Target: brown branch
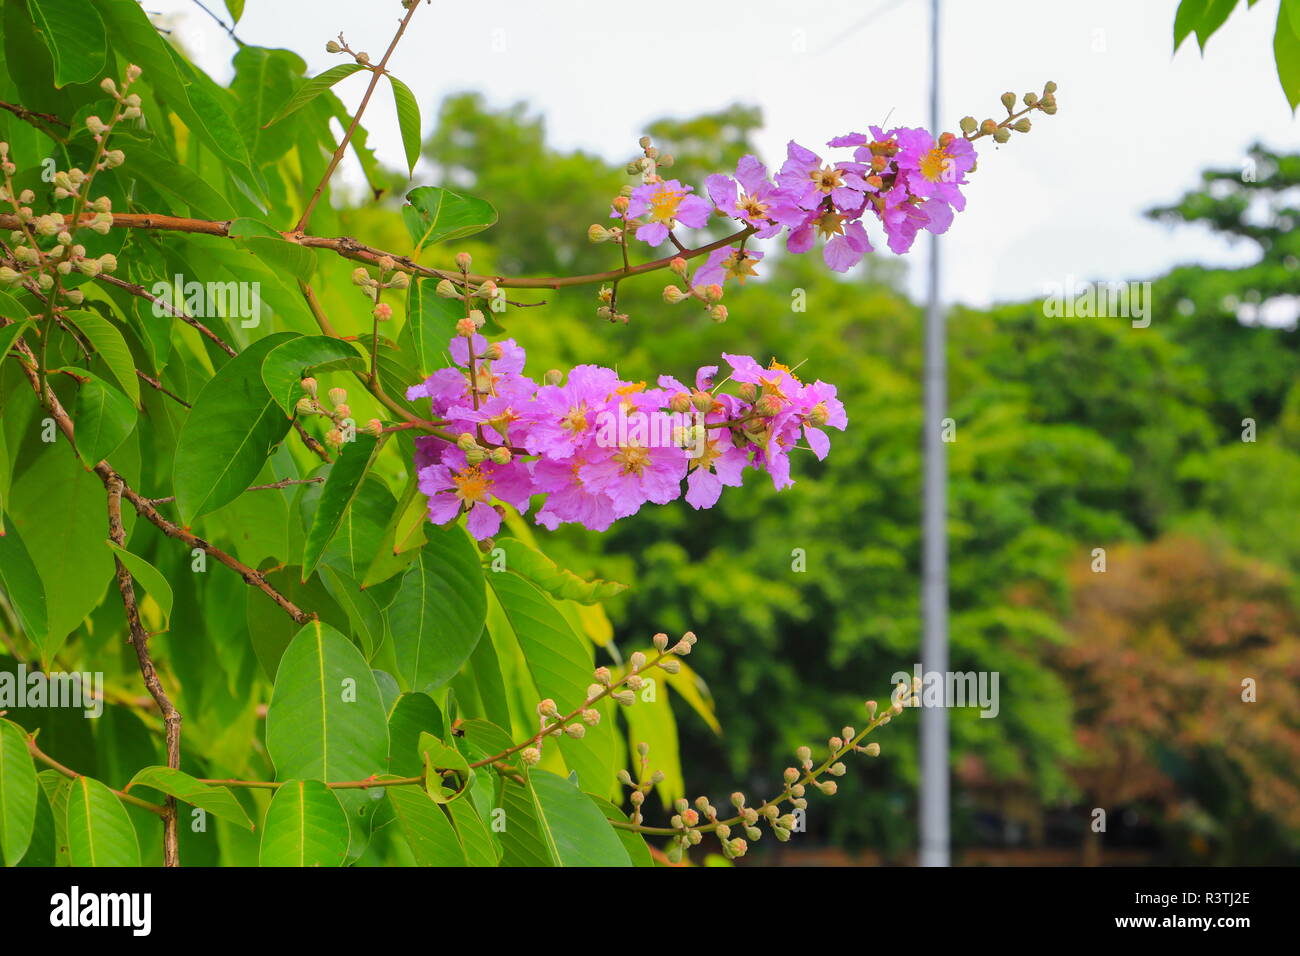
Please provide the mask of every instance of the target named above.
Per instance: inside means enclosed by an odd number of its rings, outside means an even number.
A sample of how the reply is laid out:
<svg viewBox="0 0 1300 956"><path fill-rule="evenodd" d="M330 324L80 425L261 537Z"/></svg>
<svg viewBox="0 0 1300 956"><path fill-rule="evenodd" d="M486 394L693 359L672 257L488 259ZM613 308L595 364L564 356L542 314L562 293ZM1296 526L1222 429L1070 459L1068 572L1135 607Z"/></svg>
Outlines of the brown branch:
<svg viewBox="0 0 1300 956"><path fill-rule="evenodd" d="M692 259L749 237L757 230L747 226L721 239L658 259L623 268L582 275L545 277L518 277L471 274L463 277L459 271L434 269L420 264L408 256L391 253L365 244L352 237L323 237L287 232L280 233L283 240L308 248L327 249L347 259L380 268L379 259L392 259L395 269L412 274L461 282L465 279L478 285L491 280L499 287L538 289L556 289L617 280L664 269L676 258ZM181 232L228 238L230 221L213 221L146 213L142 214L114 214L112 226L117 227ZM16 229L21 223L14 214L0 214L0 229Z"/></svg>
<svg viewBox="0 0 1300 956"><path fill-rule="evenodd" d="M283 479L276 482L248 487L247 491L280 489L297 485L321 483L326 480L322 475L303 479ZM175 500L175 496L168 496L159 498L147 499L151 505L168 503Z"/></svg>
<svg viewBox="0 0 1300 956"><path fill-rule="evenodd" d="M168 768L180 770L180 747L181 717L162 685L148 647L149 636L140 619L132 576L116 553L114 557L117 585L121 596L129 631L129 641L133 646L145 685L158 707L164 722ZM126 539L121 504L125 483L115 473L105 480L110 540L120 547L125 547ZM165 868L180 866L177 824L177 806L175 797L168 795L165 802L163 851Z"/></svg>
<svg viewBox="0 0 1300 956"><path fill-rule="evenodd" d="M161 393L171 398L178 403L186 408L190 408L191 405L169 390L158 380L137 368L136 373L140 379Z"/></svg>
<svg viewBox="0 0 1300 956"><path fill-rule="evenodd" d="M419 6L418 0L409 3L407 11L380 62L375 66L369 66L371 73L369 84L359 106L332 157L328 166L306 205L294 231L300 235L306 228L325 187L345 154L359 123L397 45Z"/></svg>
<svg viewBox="0 0 1300 956"><path fill-rule="evenodd" d="M28 735L27 740L27 747L33 758L50 767L69 779L76 780L85 775L79 774L43 752L35 742L35 735ZM111 790L119 799L138 807L161 816L166 812L165 808L156 805L143 800L123 791Z"/></svg>

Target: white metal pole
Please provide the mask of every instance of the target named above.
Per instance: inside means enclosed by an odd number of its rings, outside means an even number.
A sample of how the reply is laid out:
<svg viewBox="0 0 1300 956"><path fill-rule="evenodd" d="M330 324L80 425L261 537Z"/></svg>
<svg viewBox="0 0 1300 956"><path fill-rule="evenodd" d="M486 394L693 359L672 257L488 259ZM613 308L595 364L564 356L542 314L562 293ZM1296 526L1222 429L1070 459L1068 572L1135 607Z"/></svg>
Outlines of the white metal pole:
<svg viewBox="0 0 1300 956"><path fill-rule="evenodd" d="M924 465L922 575L923 671L945 673L948 669L948 590L946 520L946 445L942 438L942 420L947 413L945 316L940 304L940 237L931 234L928 268L929 291L925 327L924 389ZM920 760L921 766L919 863L923 866L950 866L948 736L948 712L941 706L920 708ZM930 128L936 136L940 133L940 0L931 0L931 65Z"/></svg>

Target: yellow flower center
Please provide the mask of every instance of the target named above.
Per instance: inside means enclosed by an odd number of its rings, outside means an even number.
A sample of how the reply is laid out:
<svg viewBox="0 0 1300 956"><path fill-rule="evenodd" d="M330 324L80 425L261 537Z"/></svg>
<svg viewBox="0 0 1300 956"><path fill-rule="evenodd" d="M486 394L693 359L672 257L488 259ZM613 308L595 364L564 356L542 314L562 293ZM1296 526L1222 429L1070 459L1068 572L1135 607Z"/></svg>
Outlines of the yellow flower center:
<svg viewBox="0 0 1300 956"><path fill-rule="evenodd" d="M828 193L837 188L843 186L843 176L841 171L829 166L810 171L810 178L821 192Z"/></svg>
<svg viewBox="0 0 1300 956"><path fill-rule="evenodd" d="M491 483L478 466L472 466L460 473L452 476L452 480L456 486L455 493L467 506L477 502L488 500L488 490Z"/></svg>
<svg viewBox="0 0 1300 956"><path fill-rule="evenodd" d="M844 234L843 224L845 217L832 210L827 210L820 215L814 223L822 239L828 239L835 235Z"/></svg>
<svg viewBox="0 0 1300 956"><path fill-rule="evenodd" d="M922 157L919 168L923 176L930 182L936 182L944 178L953 163L944 147L935 147Z"/></svg>
<svg viewBox="0 0 1300 956"><path fill-rule="evenodd" d="M769 205L760 201L754 197L743 193L736 207L749 218L758 219L765 219L768 206Z"/></svg>
<svg viewBox="0 0 1300 956"><path fill-rule="evenodd" d="M710 440L705 442L704 447L699 456L689 460L688 469L701 468L711 470L713 462L721 456L723 452L718 441Z"/></svg>
<svg viewBox="0 0 1300 956"><path fill-rule="evenodd" d="M561 420L562 427L575 434L585 431L588 427L588 420L586 415L587 409L586 402L572 408Z"/></svg>
<svg viewBox="0 0 1300 956"><path fill-rule="evenodd" d="M649 204L649 212L651 220L667 223L674 218L683 197L665 186L661 186L652 194Z"/></svg>
<svg viewBox="0 0 1300 956"><path fill-rule="evenodd" d="M623 447L613 455L614 460L620 463L624 474L640 474L648 463L649 459L649 449L634 445Z"/></svg>

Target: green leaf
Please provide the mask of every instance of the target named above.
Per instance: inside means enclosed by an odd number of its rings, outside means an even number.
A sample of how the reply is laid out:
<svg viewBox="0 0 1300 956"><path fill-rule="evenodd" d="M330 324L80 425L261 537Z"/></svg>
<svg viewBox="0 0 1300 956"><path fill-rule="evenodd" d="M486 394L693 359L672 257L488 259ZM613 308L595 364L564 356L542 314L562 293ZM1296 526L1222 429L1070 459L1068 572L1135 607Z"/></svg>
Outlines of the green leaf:
<svg viewBox="0 0 1300 956"><path fill-rule="evenodd" d="M405 331L409 330L419 373L424 378L446 365L445 357L450 339L456 334L455 325L464 316L464 307L461 301L438 296L435 291L437 280L417 277L408 287L406 325Z"/></svg>
<svg viewBox="0 0 1300 956"><path fill-rule="evenodd" d="M39 645L45 637L47 630L47 609L45 589L38 571L17 529L11 526L4 535L0 535L0 582L11 605L17 613L21 625L28 638Z"/></svg>
<svg viewBox="0 0 1300 956"><path fill-rule="evenodd" d="M1293 113L1300 104L1300 3L1295 0L1282 0L1274 37L1274 51L1279 80Z"/></svg>
<svg viewBox="0 0 1300 956"><path fill-rule="evenodd" d="M592 678L593 662L590 649L576 633L549 597L530 582L512 572L487 574L488 581L501 606L540 696L556 700L561 713L569 713L583 703ZM604 721L589 729L582 741L562 737L557 744L569 769L577 771L583 784L593 789L599 789L612 779L619 750L611 721Z"/></svg>
<svg viewBox="0 0 1300 956"><path fill-rule="evenodd" d="M540 812L542 825L548 830L560 866L629 867L632 863L625 848L599 808L590 798L567 780L549 772L533 770L529 777Z"/></svg>
<svg viewBox="0 0 1300 956"><path fill-rule="evenodd" d="M499 864L501 852L499 845L492 837L472 801L464 800L445 805L449 811L468 864L475 867L494 867Z"/></svg>
<svg viewBox="0 0 1300 956"><path fill-rule="evenodd" d="M371 659L383 643L385 631L382 608L371 593L362 589L353 579L329 566L321 565L321 580L330 595L344 611L347 616L352 635L360 639L362 650L367 660Z"/></svg>
<svg viewBox="0 0 1300 956"><path fill-rule="evenodd" d="M337 65L306 81L286 102L264 128L274 125L304 106L341 80L365 68L361 63L351 62Z"/></svg>
<svg viewBox="0 0 1300 956"><path fill-rule="evenodd" d="M137 867L142 865L136 831L124 806L109 788L97 780L82 776L73 780L67 806L67 832L71 865L75 867Z"/></svg>
<svg viewBox="0 0 1300 956"><path fill-rule="evenodd" d="M303 378L320 373L342 370L361 370L365 368L365 361L352 344L331 336L315 335L295 338L280 345L267 354L262 365L261 375L266 388L288 417L294 416L298 400L306 395L300 384Z"/></svg>
<svg viewBox="0 0 1300 956"><path fill-rule="evenodd" d="M335 629L314 620L302 628L282 655L266 720L266 746L276 769L277 779L321 779L333 782L358 780L386 772L389 744L386 714L373 674L357 648ZM366 823L375 803L365 790L351 789L337 792L353 829L355 855L359 855L362 824Z"/></svg>
<svg viewBox="0 0 1300 956"><path fill-rule="evenodd" d="M114 52L122 62L133 62L143 68L142 83L158 93L167 104L213 153L227 160L245 183L257 191L246 146L230 115L231 94L219 87L204 73L193 67L160 36L156 27L136 0L95 0L95 5L103 17Z"/></svg>
<svg viewBox="0 0 1300 956"><path fill-rule="evenodd" d="M35 825L38 795L36 772L23 730L9 721L0 719L0 862L7 866L14 866L23 858L28 849Z"/></svg>
<svg viewBox="0 0 1300 956"><path fill-rule="evenodd" d="M68 826L67 807L73 781L57 771L50 769L38 773L38 781L49 805L54 831L54 853L57 866L64 867L70 865L70 851L67 834Z"/></svg>
<svg viewBox="0 0 1300 956"><path fill-rule="evenodd" d="M126 789L137 786L149 787L210 813L217 817L249 830L253 829L254 825L242 806L228 788L206 784L182 771L162 766L151 766L138 771L131 780Z"/></svg>
<svg viewBox="0 0 1300 956"><path fill-rule="evenodd" d="M613 828L634 866L639 867L653 867L655 864L645 839L639 832L618 828ZM587 792L588 798L609 821L630 822L628 817L622 810L603 798Z"/></svg>
<svg viewBox="0 0 1300 956"><path fill-rule="evenodd" d="M237 498L253 482L273 448L284 436L289 426L261 379L262 360L272 349L294 337L297 333L277 333L260 340L226 363L198 394L180 432L173 469L173 482L182 523L187 525L195 518Z"/></svg>
<svg viewBox="0 0 1300 956"><path fill-rule="evenodd" d="M507 568L526 578L554 597L561 600L572 600L585 604L592 604L608 599L626 590L627 585L596 579L588 582L571 571L561 568L547 556L515 539L502 538L497 540L497 546L505 551Z"/></svg>
<svg viewBox="0 0 1300 956"><path fill-rule="evenodd" d="M106 544L127 569L138 584L151 596L161 609L164 620L164 629L168 627L174 602L173 591L165 576L145 559L108 540Z"/></svg>
<svg viewBox="0 0 1300 956"><path fill-rule="evenodd" d="M419 787L411 786L387 787L390 802L419 866L463 867L468 864L458 836L444 809Z"/></svg>
<svg viewBox="0 0 1300 956"><path fill-rule="evenodd" d="M70 319L89 341L132 402L138 408L140 403L139 383L135 371L135 363L122 333L110 322L95 312L83 310L65 313L65 318Z"/></svg>
<svg viewBox="0 0 1300 956"><path fill-rule="evenodd" d="M465 757L456 749L444 743L431 733L423 732L419 736L418 748L421 755L425 778L425 789L429 797L437 803L451 803L464 796L473 782L474 774ZM443 771L455 771L449 775Z"/></svg>
<svg viewBox="0 0 1300 956"><path fill-rule="evenodd" d="M21 336L30 324L29 320L20 320L0 329L0 359L4 358L12 347L17 338Z"/></svg>
<svg viewBox="0 0 1300 956"><path fill-rule="evenodd" d="M138 417L135 406L122 392L83 370L76 370L76 374L88 380L80 383L75 404L75 437L78 454L87 467L93 468L97 463L109 457L135 429Z"/></svg>
<svg viewBox="0 0 1300 956"><path fill-rule="evenodd" d="M231 17L232 22L232 26L236 25L244 13L245 0L225 0L225 5Z"/></svg>
<svg viewBox="0 0 1300 956"><path fill-rule="evenodd" d="M497 213L490 203L477 198L464 196L439 187L425 186L418 187L407 194L407 204L402 207L402 215L417 252L430 244L472 235L496 223Z"/></svg>
<svg viewBox="0 0 1300 956"><path fill-rule="evenodd" d="M107 41L103 20L91 0L29 0L28 7L37 28L41 32L53 59L55 75L55 86L61 88L71 83L86 83L95 79L104 68L107 54Z"/></svg>
<svg viewBox="0 0 1300 956"><path fill-rule="evenodd" d="M288 241L276 230L267 224L255 219L245 217L233 220L228 227L228 234L238 247L254 255L277 272L286 271L299 280L305 282L310 280L315 270L316 259L311 250L297 243Z"/></svg>
<svg viewBox="0 0 1300 956"><path fill-rule="evenodd" d="M353 441L347 443L331 467L319 498L311 526L307 531L302 568L302 577L304 581L312 574L358 492L380 445L379 437L357 431Z"/></svg>
<svg viewBox="0 0 1300 956"><path fill-rule="evenodd" d="M72 631L80 627L104 594L114 570L111 553L104 543L108 536L104 488L98 477L75 465L67 449L48 445L16 480L11 495L10 517L40 576L45 595L47 624L40 646L43 659L49 660ZM122 515L128 522L133 512Z"/></svg>
<svg viewBox="0 0 1300 956"><path fill-rule="evenodd" d="M436 702L427 694L415 692L401 695L394 705L388 719L390 741L389 772L395 776L412 777L424 774L424 765L419 746L422 733L428 733L440 739L445 736L446 730L442 713Z"/></svg>
<svg viewBox="0 0 1300 956"><path fill-rule="evenodd" d="M263 867L341 867L348 856L349 840L348 818L335 792L318 780L289 780L277 789L266 814L259 852L259 865Z"/></svg>
<svg viewBox="0 0 1300 956"><path fill-rule="evenodd" d="M419 158L422 144L420 112L416 98L409 87L390 73L388 77L391 84L399 126L408 166L408 176L412 171Z"/></svg>
<svg viewBox="0 0 1300 956"><path fill-rule="evenodd" d="M499 835L502 851L500 865L507 867L554 867L559 865L555 846L541 819L541 812L530 783L521 784L510 778L502 777L500 787L500 807L504 812L506 825Z"/></svg>
<svg viewBox="0 0 1300 956"><path fill-rule="evenodd" d="M425 690L442 685L456 673L472 653L482 633L486 615L486 599L483 587L483 576L477 553L463 529L454 526L428 529L429 540L404 575L387 615L400 675L412 690Z"/></svg>

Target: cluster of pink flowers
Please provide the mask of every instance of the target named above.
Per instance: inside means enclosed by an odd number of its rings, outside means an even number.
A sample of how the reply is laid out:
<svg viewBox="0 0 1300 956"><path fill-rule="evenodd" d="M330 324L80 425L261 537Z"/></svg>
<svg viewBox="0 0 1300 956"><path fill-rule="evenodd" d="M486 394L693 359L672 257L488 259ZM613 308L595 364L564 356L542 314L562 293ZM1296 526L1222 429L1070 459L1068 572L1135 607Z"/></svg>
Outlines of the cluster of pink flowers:
<svg viewBox="0 0 1300 956"><path fill-rule="evenodd" d="M869 214L881 222L891 252L907 253L921 229L943 234L966 203L960 189L976 162L975 148L967 139L945 132L937 140L923 129L898 128L887 131L873 125L868 133L850 133L828 141L829 148L853 148L852 160L830 161L791 140L785 161L772 180L763 164L748 154L739 160L734 176L715 174L705 179L707 201L676 180L665 180L652 173L633 192L624 212L617 205L611 215L632 220L636 238L656 247L664 242L677 224L700 229L714 211L754 228L756 238L771 238L786 229L786 248L793 253L807 253L821 238L826 266L837 272L847 271L872 249L863 220ZM763 254L737 247L723 247L713 251L691 281L699 287L756 274L753 267Z"/></svg>
<svg viewBox="0 0 1300 956"><path fill-rule="evenodd" d="M552 529L569 522L604 531L616 520L636 513L646 501L664 505L683 495L694 509L713 507L725 486L740 486L747 467L767 472L778 490L791 484L789 455L802 439L819 460L829 452L827 426L843 430L848 418L832 384L801 382L790 369L775 362L764 368L749 356L723 354L738 394L723 393L715 383L718 366L699 368L692 388L665 374L652 386L620 379L613 370L591 364L574 367L565 380L552 371L541 385L523 374L525 351L511 339L491 344L479 334L453 337L449 350L454 363L407 390L408 399L429 398L435 420L458 441L429 436L416 439L419 488L429 499L429 520L442 525L466 513L468 530L480 541L498 532L502 516L498 501L527 512L533 495L546 495L536 515L537 523Z"/></svg>

